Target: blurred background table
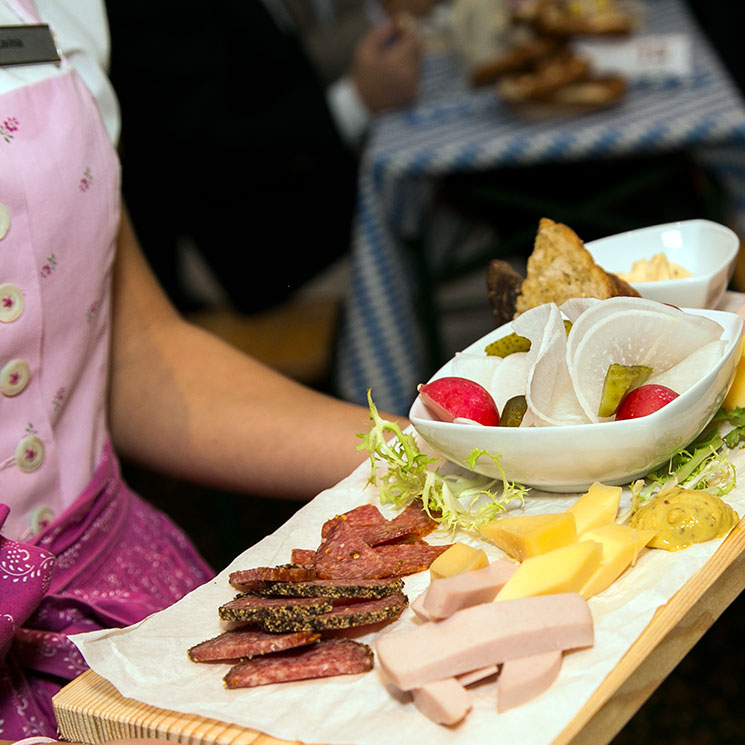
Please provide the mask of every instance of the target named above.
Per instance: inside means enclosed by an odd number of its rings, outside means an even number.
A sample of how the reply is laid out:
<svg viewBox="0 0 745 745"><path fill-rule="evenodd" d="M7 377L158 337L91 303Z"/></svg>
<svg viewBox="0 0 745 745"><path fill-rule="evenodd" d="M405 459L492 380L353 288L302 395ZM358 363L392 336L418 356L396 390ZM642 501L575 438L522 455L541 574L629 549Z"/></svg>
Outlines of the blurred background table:
<svg viewBox="0 0 745 745"><path fill-rule="evenodd" d="M338 335L334 374L336 391L345 399L365 403L367 387L379 408L406 414L416 392L416 384L427 379L442 362L432 340L432 297L437 276L454 271L459 261L453 246L438 240L421 242L428 223L431 227L436 193L443 180L458 176L475 177L494 171L516 175L540 165L565 164L580 167L585 162L643 160L665 153L683 151L717 177L732 210L732 227L742 234L745 229L745 106L740 93L685 5L678 0L648 0L644 5L644 22L637 35L683 34L691 46L692 73L684 78L631 81L626 99L613 108L569 116L533 118L518 115L498 100L491 87L473 90L453 53L430 51L426 56L419 102L411 109L382 116L373 125L361 164L354 232L344 314ZM613 222L613 194L607 193L602 207L609 216L605 235L624 229L621 221ZM571 203L573 197L566 184L559 181L541 187ZM502 208L506 217L514 207L508 188ZM682 204L676 220L706 215L684 213ZM486 257L481 257L484 271L483 297L486 304ZM654 202L647 207L651 215L656 215ZM532 250L532 238L522 248ZM652 217L648 224L666 221ZM410 248L418 240L421 251Z"/></svg>

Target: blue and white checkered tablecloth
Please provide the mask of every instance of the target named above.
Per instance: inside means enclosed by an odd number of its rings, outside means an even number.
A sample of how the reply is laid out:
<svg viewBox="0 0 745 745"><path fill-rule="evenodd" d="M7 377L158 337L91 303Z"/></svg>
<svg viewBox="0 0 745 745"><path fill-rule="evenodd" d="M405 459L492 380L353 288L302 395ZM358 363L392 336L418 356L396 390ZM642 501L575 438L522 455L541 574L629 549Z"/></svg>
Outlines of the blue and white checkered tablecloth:
<svg viewBox="0 0 745 745"><path fill-rule="evenodd" d="M419 324L412 291L415 284L403 245L404 236L417 231L426 215L437 178L445 174L490 168L641 154L684 148L690 149L720 176L735 203L740 228L745 235L745 103L706 39L678 0L647 0L642 34L683 33L692 41L693 73L686 81L662 81L632 84L627 100L615 108L568 118L528 120L517 116L500 103L491 90L471 90L455 60L447 54L427 56L419 101L412 109L383 116L374 125L362 162L345 313L339 335L335 376L338 393L348 400L364 403L368 386L379 409L406 414L416 392L416 384L427 377L424 332Z"/></svg>

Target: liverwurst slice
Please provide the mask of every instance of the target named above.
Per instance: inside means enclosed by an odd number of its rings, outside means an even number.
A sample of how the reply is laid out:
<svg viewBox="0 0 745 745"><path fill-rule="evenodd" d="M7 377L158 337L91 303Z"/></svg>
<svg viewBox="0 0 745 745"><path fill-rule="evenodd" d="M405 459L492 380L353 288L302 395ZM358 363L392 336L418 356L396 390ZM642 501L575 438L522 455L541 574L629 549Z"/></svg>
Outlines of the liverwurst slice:
<svg viewBox="0 0 745 745"><path fill-rule="evenodd" d="M432 682L456 676L488 665L547 652L592 646L594 637L593 622L588 603L577 593L556 594L483 603L460 611L446 619L401 632L390 632L380 637L375 644L380 670L400 690L411 690Z"/></svg>
<svg viewBox="0 0 745 745"><path fill-rule="evenodd" d="M423 616L431 620L442 620L464 608L493 601L499 591L516 570L518 565L508 559L499 559L481 569L464 572L453 576L433 580L424 594L420 606Z"/></svg>
<svg viewBox="0 0 745 745"><path fill-rule="evenodd" d="M504 663L497 682L497 709L500 713L529 701L545 691L554 681L560 672L563 656L563 652L555 650L540 654L518 659L511 660Z"/></svg>
<svg viewBox="0 0 745 745"><path fill-rule="evenodd" d="M412 691L413 702L419 711L433 721L442 725L453 725L461 721L470 710L472 705L470 695L459 681L453 678L449 678L444 680L434 681Z"/></svg>

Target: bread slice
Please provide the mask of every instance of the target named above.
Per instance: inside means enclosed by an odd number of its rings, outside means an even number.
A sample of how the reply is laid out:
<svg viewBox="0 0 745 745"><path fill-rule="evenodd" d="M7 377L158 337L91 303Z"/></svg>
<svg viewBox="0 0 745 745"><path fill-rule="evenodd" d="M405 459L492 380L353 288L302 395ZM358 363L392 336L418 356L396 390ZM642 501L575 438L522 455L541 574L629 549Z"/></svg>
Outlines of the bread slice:
<svg viewBox="0 0 745 745"><path fill-rule="evenodd" d="M516 315L542 303L551 302L559 305L569 298L578 297L592 297L603 299L615 296L639 296L638 292L626 282L597 265L579 237L566 225L542 217L540 221L533 251L527 261L527 276L516 299Z"/></svg>
<svg viewBox="0 0 745 745"><path fill-rule="evenodd" d="M499 259L492 259L487 268L487 282L488 298L495 320L496 328L512 320L515 313L517 296L520 292L524 278L507 261Z"/></svg>

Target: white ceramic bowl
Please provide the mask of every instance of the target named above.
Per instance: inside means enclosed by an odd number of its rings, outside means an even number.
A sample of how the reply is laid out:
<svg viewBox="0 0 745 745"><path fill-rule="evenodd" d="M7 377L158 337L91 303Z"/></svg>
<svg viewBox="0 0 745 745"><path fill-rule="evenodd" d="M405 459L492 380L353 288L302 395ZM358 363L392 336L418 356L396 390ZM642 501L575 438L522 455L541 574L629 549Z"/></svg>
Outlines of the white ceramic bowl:
<svg viewBox="0 0 745 745"><path fill-rule="evenodd" d="M479 448L497 456L509 480L550 492L577 492L585 490L595 481L616 485L625 484L644 475L667 460L675 451L691 442L704 428L719 408L733 380L739 357L743 319L734 313L685 308L688 312L712 318L724 327L725 352L718 364L690 389L660 410L648 416L635 419L578 425L514 428L434 421L418 396L411 408L409 417L419 435L438 453L451 462L467 468L466 460L474 449ZM507 324L486 335L466 348L465 352L481 352L487 344L509 332L512 324ZM476 461L475 472L497 478L499 474L491 459L483 456ZM431 379L450 375L451 359Z"/></svg>
<svg viewBox="0 0 745 745"><path fill-rule="evenodd" d="M629 272L634 262L641 259L651 259L653 255L662 252L672 262L680 265L692 272L693 277L679 279L632 283L635 289L645 298L689 308L716 308L722 297L732 276L739 247L739 239L732 230L712 221L697 219L654 226L626 232L587 243L586 247L597 263L607 271L615 273Z"/></svg>

